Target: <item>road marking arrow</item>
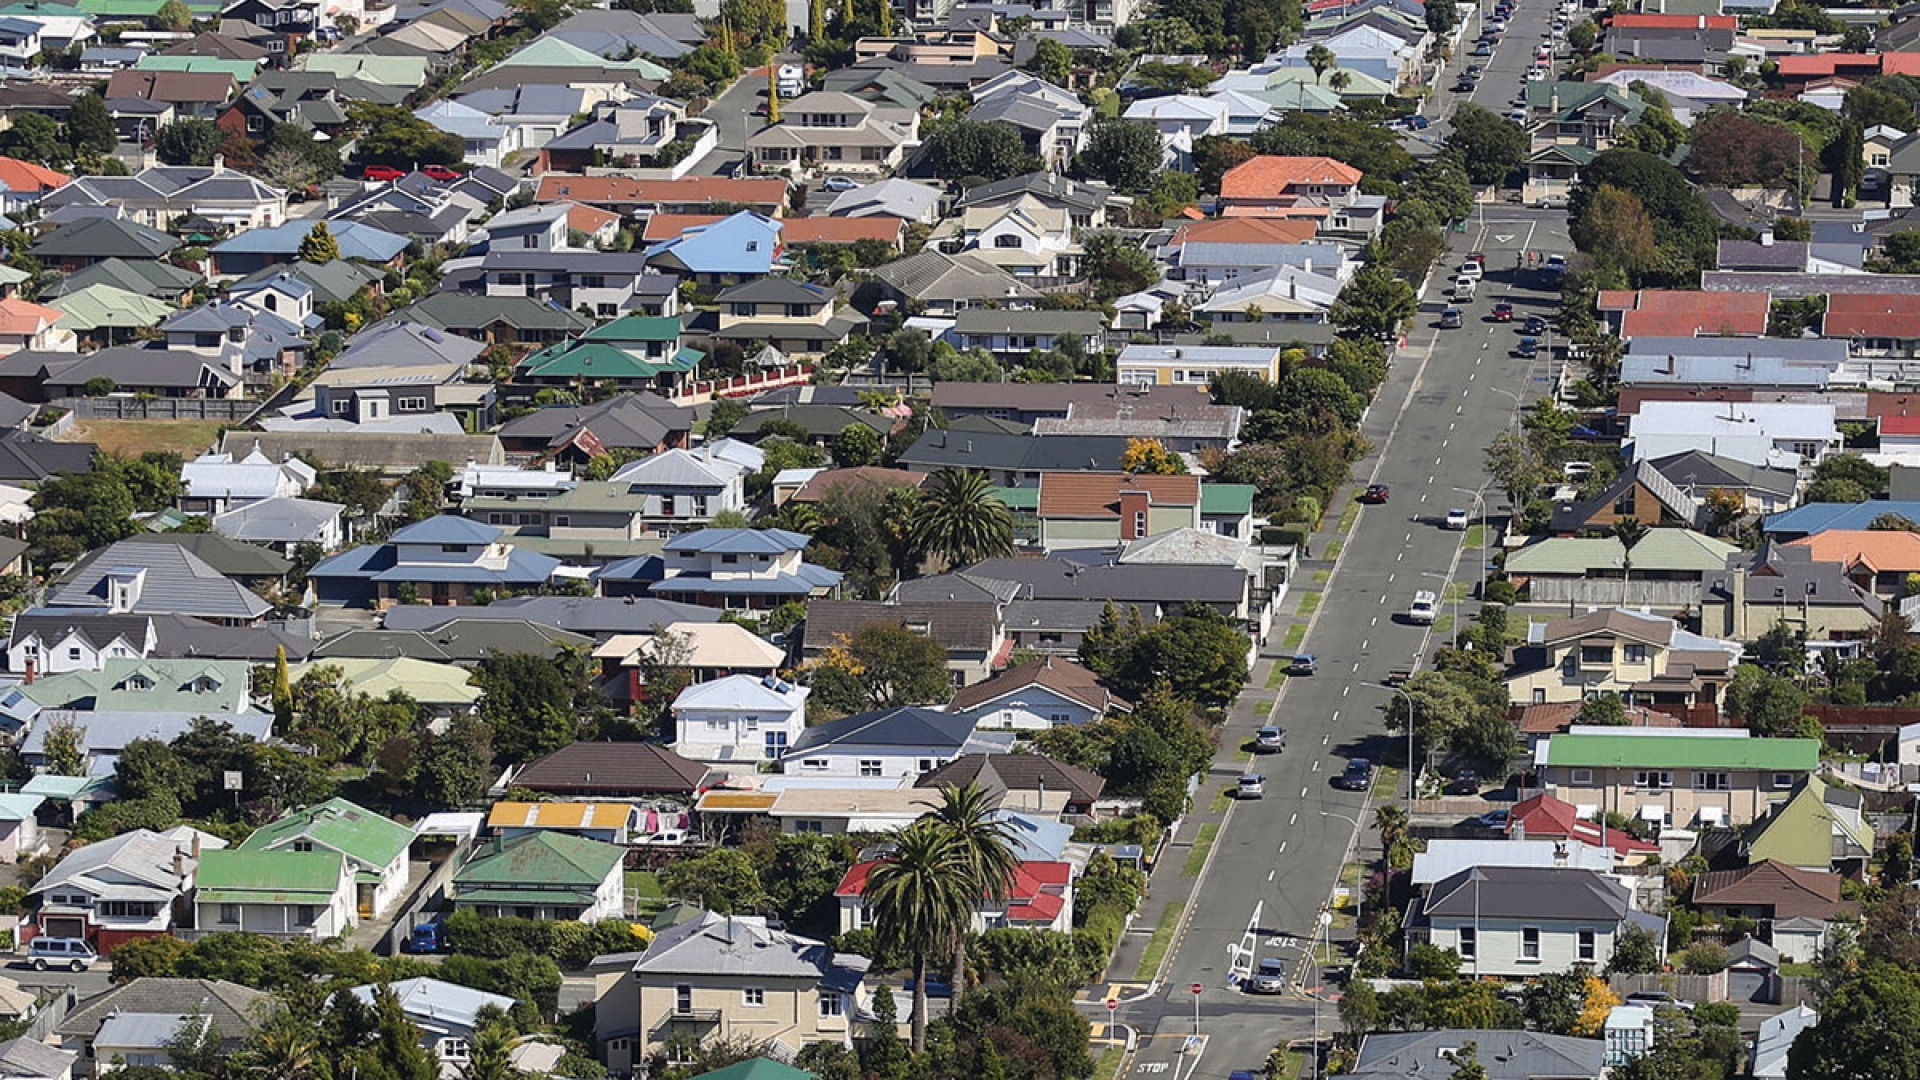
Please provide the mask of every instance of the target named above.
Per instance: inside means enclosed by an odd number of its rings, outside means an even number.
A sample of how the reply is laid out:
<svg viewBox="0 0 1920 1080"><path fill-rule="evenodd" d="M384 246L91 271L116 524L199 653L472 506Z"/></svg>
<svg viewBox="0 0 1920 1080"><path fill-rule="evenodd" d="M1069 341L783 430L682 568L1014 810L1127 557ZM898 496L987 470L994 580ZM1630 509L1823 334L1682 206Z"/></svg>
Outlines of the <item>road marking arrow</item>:
<svg viewBox="0 0 1920 1080"><path fill-rule="evenodd" d="M1497 234L1492 238L1498 243L1502 243L1503 244L1513 239L1513 234Z"/></svg>

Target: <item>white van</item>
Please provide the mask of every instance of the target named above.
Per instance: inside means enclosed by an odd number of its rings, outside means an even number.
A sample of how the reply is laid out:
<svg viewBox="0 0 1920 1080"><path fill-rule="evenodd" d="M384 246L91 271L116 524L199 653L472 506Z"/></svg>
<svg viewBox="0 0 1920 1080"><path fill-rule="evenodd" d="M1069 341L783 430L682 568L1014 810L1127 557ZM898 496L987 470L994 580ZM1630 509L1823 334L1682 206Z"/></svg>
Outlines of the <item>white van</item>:
<svg viewBox="0 0 1920 1080"><path fill-rule="evenodd" d="M1453 287L1452 294L1455 300L1468 300L1474 298L1476 287L1476 279L1463 275L1456 278Z"/></svg>

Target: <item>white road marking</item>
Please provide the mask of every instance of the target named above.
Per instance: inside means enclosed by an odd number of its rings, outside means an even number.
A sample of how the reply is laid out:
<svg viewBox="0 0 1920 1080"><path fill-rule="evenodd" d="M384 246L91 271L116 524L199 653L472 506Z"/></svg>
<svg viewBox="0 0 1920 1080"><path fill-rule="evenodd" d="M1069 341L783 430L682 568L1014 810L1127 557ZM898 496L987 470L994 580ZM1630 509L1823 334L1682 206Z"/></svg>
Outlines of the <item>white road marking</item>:
<svg viewBox="0 0 1920 1080"><path fill-rule="evenodd" d="M1350 694L1351 687L1344 687L1343 690L1343 697L1348 696L1346 695Z"/></svg>
<svg viewBox="0 0 1920 1080"><path fill-rule="evenodd" d="M1277 854L1284 855L1287 849L1288 843L1284 841L1278 850Z"/></svg>
<svg viewBox="0 0 1920 1080"><path fill-rule="evenodd" d="M1274 881L1277 870L1270 870L1267 880L1270 883Z"/></svg>
<svg viewBox="0 0 1920 1080"><path fill-rule="evenodd" d="M1339 710L1337 709L1332 713L1331 721L1337 723L1339 716ZM1325 737L1323 735L1323 743Z"/></svg>
<svg viewBox="0 0 1920 1080"><path fill-rule="evenodd" d="M1307 798L1309 790L1307 786L1303 786L1300 797L1303 800Z"/></svg>
<svg viewBox="0 0 1920 1080"><path fill-rule="evenodd" d="M1330 733L1324 733L1323 736L1323 746L1328 745L1330 741Z"/></svg>
<svg viewBox="0 0 1920 1080"><path fill-rule="evenodd" d="M1457 426L1457 422L1450 422L1449 427L1450 432L1454 431Z"/></svg>
<svg viewBox="0 0 1920 1080"><path fill-rule="evenodd" d="M1358 669L1360 665L1357 661L1352 666L1352 671L1357 673Z"/></svg>
<svg viewBox="0 0 1920 1080"><path fill-rule="evenodd" d="M1413 534L1409 531L1405 537L1405 542L1410 542Z"/></svg>
<svg viewBox="0 0 1920 1080"><path fill-rule="evenodd" d="M1312 765L1312 771L1317 773L1319 771L1321 764L1320 760L1315 760Z"/></svg>
<svg viewBox="0 0 1920 1080"><path fill-rule="evenodd" d="M1377 626L1378 621L1378 617L1376 616L1371 619L1370 626ZM1384 595L1381 599L1382 604L1384 604Z"/></svg>
<svg viewBox="0 0 1920 1080"><path fill-rule="evenodd" d="M1402 552L1397 555L1396 560L1397 562L1403 560L1406 553Z"/></svg>
<svg viewBox="0 0 1920 1080"><path fill-rule="evenodd" d="M1464 411L1464 406L1459 404L1456 408L1456 415L1462 415Z"/></svg>

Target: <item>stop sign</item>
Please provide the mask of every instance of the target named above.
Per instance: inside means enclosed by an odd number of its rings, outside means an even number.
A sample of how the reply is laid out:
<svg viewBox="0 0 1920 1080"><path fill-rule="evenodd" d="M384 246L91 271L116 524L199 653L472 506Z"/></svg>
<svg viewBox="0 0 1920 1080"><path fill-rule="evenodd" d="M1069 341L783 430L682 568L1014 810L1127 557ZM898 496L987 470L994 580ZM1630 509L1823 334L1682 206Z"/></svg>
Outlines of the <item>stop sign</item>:
<svg viewBox="0 0 1920 1080"><path fill-rule="evenodd" d="M1202 983L1196 982L1191 984L1190 990L1193 995L1200 995L1203 991Z"/></svg>
<svg viewBox="0 0 1920 1080"><path fill-rule="evenodd" d="M1119 1003L1116 998L1110 998L1105 1000L1105 1007L1109 1012L1116 1011Z"/></svg>

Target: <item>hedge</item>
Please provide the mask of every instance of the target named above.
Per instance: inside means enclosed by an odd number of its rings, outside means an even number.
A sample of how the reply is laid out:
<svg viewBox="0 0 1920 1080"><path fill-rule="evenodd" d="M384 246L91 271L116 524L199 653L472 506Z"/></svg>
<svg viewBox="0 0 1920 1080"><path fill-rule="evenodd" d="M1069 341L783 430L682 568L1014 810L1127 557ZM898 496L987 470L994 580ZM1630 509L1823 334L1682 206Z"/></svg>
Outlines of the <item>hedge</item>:
<svg viewBox="0 0 1920 1080"><path fill-rule="evenodd" d="M576 921L543 920L509 917L482 917L471 911L457 911L445 921L452 952L496 960L527 954L550 957L563 969L584 969L596 955L642 950L646 943L633 932L632 924L620 919L605 920L590 926Z"/></svg>

